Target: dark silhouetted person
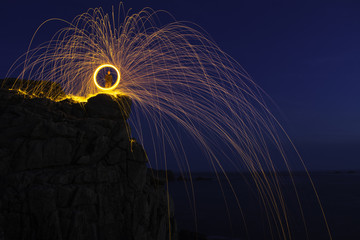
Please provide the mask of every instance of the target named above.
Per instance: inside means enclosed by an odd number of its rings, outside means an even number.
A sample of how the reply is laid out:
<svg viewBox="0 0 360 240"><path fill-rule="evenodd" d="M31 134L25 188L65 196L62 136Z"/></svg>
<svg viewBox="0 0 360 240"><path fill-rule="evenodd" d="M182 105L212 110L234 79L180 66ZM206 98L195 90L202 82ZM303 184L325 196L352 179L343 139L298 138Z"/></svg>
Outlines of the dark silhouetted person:
<svg viewBox="0 0 360 240"><path fill-rule="evenodd" d="M113 78L110 71L108 71L108 72L105 76L105 88L110 88L112 85Z"/></svg>

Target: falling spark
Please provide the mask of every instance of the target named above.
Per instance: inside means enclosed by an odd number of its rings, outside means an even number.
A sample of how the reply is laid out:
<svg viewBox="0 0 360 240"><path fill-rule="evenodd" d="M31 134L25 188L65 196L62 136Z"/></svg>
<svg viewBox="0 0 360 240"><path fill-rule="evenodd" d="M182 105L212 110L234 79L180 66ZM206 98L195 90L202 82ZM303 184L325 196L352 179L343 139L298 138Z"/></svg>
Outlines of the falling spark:
<svg viewBox="0 0 360 240"><path fill-rule="evenodd" d="M28 50L11 68L9 75L20 69L19 79L45 80L61 86L67 97L79 101L86 101L89 97L103 92L114 95L121 94L129 96L133 101L133 111L130 121L140 142L144 144L143 130L147 128L151 133L154 156L149 158L151 165L159 166L159 160L167 167L167 149L171 149L182 173L189 173L191 179L191 163L187 157L180 135L185 132L194 139L216 173L220 182L219 174L223 174L234 194L240 207L239 199L225 171L224 161L230 163L235 171L245 167L251 174L266 212L269 225L275 226L272 231L276 239L291 239L293 235L289 221L288 211L276 167L269 149L275 147L290 174L290 168L283 145L284 139L293 146L293 151L297 152L284 130L269 109L264 99L267 95L252 80L246 72L232 57L225 53L196 25L175 21L169 13L145 8L139 12L132 14L124 11L124 7L121 3L117 11L113 9L111 14L107 14L100 8L91 9L75 18L72 22L56 19L51 19L43 23L35 33ZM62 21L67 26L57 31L52 40L32 49L32 43L38 31L50 21ZM58 101L65 98L52 88L46 88L42 81L37 81L37 86L32 88L32 96L43 96ZM116 82L109 88L102 87L98 80L98 73L108 68L116 71ZM170 23L160 24L159 17L163 14L172 19ZM298 193L293 178L291 178L296 196ZM30 87L25 84L21 89L26 92ZM298 196L298 205L302 213L301 201ZM318 198L320 208L326 224L325 216ZM193 187L190 191L194 197ZM305 168L299 155L299 160Z"/></svg>

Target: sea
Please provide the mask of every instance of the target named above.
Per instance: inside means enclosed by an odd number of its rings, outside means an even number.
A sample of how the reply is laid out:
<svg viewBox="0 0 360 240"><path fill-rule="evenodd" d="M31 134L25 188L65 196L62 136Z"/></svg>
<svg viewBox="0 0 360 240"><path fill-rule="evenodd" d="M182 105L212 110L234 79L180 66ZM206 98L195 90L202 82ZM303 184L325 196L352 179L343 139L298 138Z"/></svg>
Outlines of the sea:
<svg viewBox="0 0 360 240"><path fill-rule="evenodd" d="M178 231L185 231L196 232L204 235L210 240L239 240L250 239L254 240L285 239L303 240L307 239L314 240L330 239L329 231L333 240L360 240L360 171L329 171L327 172L310 172L312 183L306 172L294 172L291 176L287 173L277 173L279 181L277 185L281 187L270 192L264 190L258 191L259 187L255 183L252 176L248 173L227 173L228 179L223 175L218 176L213 173L200 172L192 174L192 184L187 175L181 179L180 174L174 174L180 179L169 182L169 192L173 200ZM274 207L272 193L276 193L280 188L283 202L277 202L278 208ZM282 218L284 224L279 224L276 217L283 210L287 211L286 219Z"/></svg>

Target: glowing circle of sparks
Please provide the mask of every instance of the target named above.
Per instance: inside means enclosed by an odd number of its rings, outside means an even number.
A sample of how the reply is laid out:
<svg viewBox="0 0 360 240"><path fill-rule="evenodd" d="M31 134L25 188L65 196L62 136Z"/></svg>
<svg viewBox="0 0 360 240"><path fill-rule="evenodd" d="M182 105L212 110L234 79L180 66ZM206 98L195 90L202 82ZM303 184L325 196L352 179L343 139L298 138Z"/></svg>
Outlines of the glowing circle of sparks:
<svg viewBox="0 0 360 240"><path fill-rule="evenodd" d="M109 64L102 64L104 65L100 65L95 71L93 76L94 82L97 88L101 89L99 90L108 91L113 90L117 87L120 82L120 73L118 69L113 65ZM113 84L110 88L106 88L99 85L96 78L98 73L101 69L106 68L104 67L109 67L114 69L115 70L117 74L117 78L115 84Z"/></svg>

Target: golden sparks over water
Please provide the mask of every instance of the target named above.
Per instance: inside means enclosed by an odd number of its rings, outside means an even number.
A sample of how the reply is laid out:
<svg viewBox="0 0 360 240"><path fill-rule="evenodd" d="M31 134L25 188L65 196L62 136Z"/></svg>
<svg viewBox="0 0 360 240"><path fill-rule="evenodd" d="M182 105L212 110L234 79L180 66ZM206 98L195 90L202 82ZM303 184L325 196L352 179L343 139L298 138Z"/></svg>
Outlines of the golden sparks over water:
<svg viewBox="0 0 360 240"><path fill-rule="evenodd" d="M28 50L13 66L9 74L20 69L19 79L47 80L61 86L67 97L83 101L96 94L103 92L110 94L125 94L133 100L133 108L131 122L140 142L144 140L143 131L146 127L151 134L154 156L149 158L151 165L168 167L167 161L176 161L182 174L191 173L191 166L180 136L185 131L196 143L199 150L208 158L210 165L218 175L225 175L227 183L232 190L241 208L237 194L226 174L224 167L224 160L236 170L247 169L251 174L271 226L275 239L291 239L293 235L290 224L286 202L270 149L275 148L284 165L291 172L283 145L284 139L292 147L292 151L297 153L286 133L268 108L264 99L266 95L252 80L246 72L232 57L225 53L198 27L192 24L175 21L169 13L145 8L137 13L129 14L121 3L118 9L107 14L100 8L90 9L70 22L58 19L50 19L40 26L34 36L51 21L60 21L67 25L55 34L50 41L34 48L31 43ZM59 100L56 92L48 89L44 92L43 82L38 81L38 86L32 94ZM114 79L110 87L105 87L101 82L101 72L111 71ZM160 15L165 15L172 20L166 24L160 24ZM168 148L174 153L175 159L167 159ZM302 204L298 196L298 207L302 211ZM293 184L294 192L298 195L297 187ZM319 200L319 214L323 214ZM194 188L188 191L193 194Z"/></svg>

